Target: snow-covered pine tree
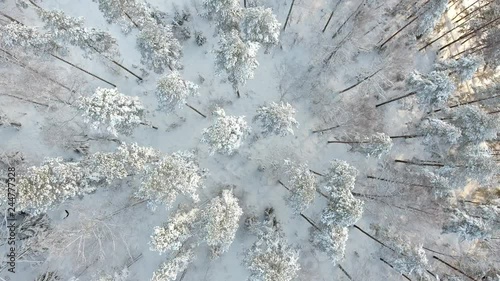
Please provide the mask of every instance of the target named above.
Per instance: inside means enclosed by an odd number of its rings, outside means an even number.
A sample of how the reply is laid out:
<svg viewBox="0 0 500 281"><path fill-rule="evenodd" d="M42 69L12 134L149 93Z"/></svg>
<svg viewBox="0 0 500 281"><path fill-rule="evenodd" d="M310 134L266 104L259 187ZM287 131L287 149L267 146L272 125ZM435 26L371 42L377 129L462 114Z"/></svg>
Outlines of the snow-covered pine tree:
<svg viewBox="0 0 500 281"><path fill-rule="evenodd" d="M212 199L204 209L202 214L205 234L205 239L209 247L210 246L213 257L218 257L227 251L232 243L239 225L240 216L244 213L238 203L238 199L233 194L232 190L223 190L221 195Z"/></svg>
<svg viewBox="0 0 500 281"><path fill-rule="evenodd" d="M456 233L463 240L468 240L485 239L491 236L490 230L491 231L490 227L484 222L482 218L478 218L470 216L464 212L456 208L451 210L449 219L443 226L443 233Z"/></svg>
<svg viewBox="0 0 500 281"><path fill-rule="evenodd" d="M463 178L476 180L479 184L486 185L492 183L499 171L498 165L492 155L492 153L488 146L484 143L478 145L474 144L468 144L459 148L456 153L457 154L450 156L451 166L455 168L459 174L454 175L458 179Z"/></svg>
<svg viewBox="0 0 500 281"><path fill-rule="evenodd" d="M246 253L244 261L251 273L249 280L274 281L290 281L296 278L300 269L300 265L298 261L299 257L299 251L293 248L286 240L283 234L280 230L265 224L258 233L258 239ZM273 224L270 220L267 224Z"/></svg>
<svg viewBox="0 0 500 281"><path fill-rule="evenodd" d="M94 94L89 97L80 97L78 101L78 108L83 112L83 116L86 123L90 123L92 128L97 129L104 127L109 132L114 135L121 133L127 135L131 134L134 128L140 125L144 120L145 110L137 97L132 97L119 93L117 89L97 88Z"/></svg>
<svg viewBox="0 0 500 281"><path fill-rule="evenodd" d="M123 33L129 33L134 26L138 28L143 27L146 23L154 21L151 17L151 11L146 3L137 2L136 0L92 0L98 3L99 10L102 12L108 23L117 23L121 26Z"/></svg>
<svg viewBox="0 0 500 281"><path fill-rule="evenodd" d="M270 8L256 7L254 8L248 8L243 10L243 16L240 25L241 36L243 40L257 42L267 47L279 44L280 26L282 25L280 24Z"/></svg>
<svg viewBox="0 0 500 281"><path fill-rule="evenodd" d="M284 172L288 179L287 182L287 187L290 189L291 193L287 199L287 203L293 210L297 214L299 214L310 206L314 199L316 194L316 178L314 174L310 171L307 164L298 164L288 159L285 159L285 172Z"/></svg>
<svg viewBox="0 0 500 281"><path fill-rule="evenodd" d="M89 58L93 53L97 53L107 58L112 59L119 56L119 52L116 40L108 33L104 31L95 29L89 29L85 27L83 18L74 18L66 15L61 11L58 10L50 11L39 9L38 12L42 20L45 24L44 28L49 31L50 34L53 35L55 40L59 40L61 44L68 43L82 49Z"/></svg>
<svg viewBox="0 0 500 281"><path fill-rule="evenodd" d="M438 71L433 71L428 74L423 74L417 71L413 71L406 81L408 89L415 92L420 109L421 108L425 110L444 107L450 96L455 90L455 86L446 73Z"/></svg>
<svg viewBox="0 0 500 281"><path fill-rule="evenodd" d="M256 58L260 44L253 42L243 42L236 30L233 30L229 32L222 34L219 42L220 48L215 51L216 59L215 63L218 73L224 71L227 73L229 82L232 84L233 88L237 93L239 98L239 87L245 84L248 79L252 79L254 75L254 70L258 67L259 63L257 62Z"/></svg>
<svg viewBox="0 0 500 281"><path fill-rule="evenodd" d="M35 215L45 212L57 203L63 202L76 196L86 194L95 190L88 186L86 177L79 163L71 162L63 162L63 158L51 158L44 161L41 166L36 166L30 167L22 177L18 180L17 185L18 196L17 199L17 207L19 211L23 211Z"/></svg>
<svg viewBox="0 0 500 281"><path fill-rule="evenodd" d="M227 32L234 29L237 29L242 16L242 9L240 6L239 1L235 0L204 0L203 5L206 11L205 15L208 19L214 20L216 26L219 31Z"/></svg>
<svg viewBox="0 0 500 281"><path fill-rule="evenodd" d="M162 264L153 274L151 281L175 281L178 275L184 271L194 259L195 257L194 253L192 249L187 249L187 250L179 252L175 257L168 261Z"/></svg>
<svg viewBox="0 0 500 281"><path fill-rule="evenodd" d="M379 158L383 155L388 153L391 149L393 144L391 138L387 135L383 133L375 133L375 134L368 136L357 137L356 141L351 143L351 150L357 152L364 154L368 157L374 157Z"/></svg>
<svg viewBox="0 0 500 281"><path fill-rule="evenodd" d="M446 122L439 119L433 118L424 118L418 127L418 133L425 135L425 143L432 143L433 137L437 137L440 139L435 143L440 143L444 141L446 144L451 145L457 144L462 134L460 129Z"/></svg>
<svg viewBox="0 0 500 281"><path fill-rule="evenodd" d="M298 127L299 123L295 120L294 116L296 111L289 103L282 103L278 104L272 101L268 106L262 106L257 109L257 114L254 119L260 121L264 130L263 134L267 135L272 133L278 135L285 136L289 134L293 134L293 128Z"/></svg>
<svg viewBox="0 0 500 281"><path fill-rule="evenodd" d="M127 144L123 143L117 148L117 158L124 162L127 168L129 174L137 174L141 172L145 169L146 165L158 162L161 157L161 153L157 150L151 147L146 147L140 146L136 143L131 143Z"/></svg>
<svg viewBox="0 0 500 281"><path fill-rule="evenodd" d="M463 106L460 106L451 112L451 118L450 122L461 129L463 142L467 142L478 143L489 140L493 140L497 138L497 135L500 131L500 119L496 115L488 113L476 106L472 105L467 105Z"/></svg>
<svg viewBox="0 0 500 281"><path fill-rule="evenodd" d="M141 55L141 62L156 73L163 73L166 67L171 70L178 69L182 67L179 60L182 55L182 49L180 44L176 38L175 38L170 25L162 26L161 27L155 24L147 23L141 29L137 37L137 45Z"/></svg>
<svg viewBox="0 0 500 281"><path fill-rule="evenodd" d="M172 216L169 219L163 226L156 226L152 235L150 244L152 251L156 251L162 254L168 251L179 251L188 239L196 235L200 227L200 209L195 208L186 212L182 211L178 211Z"/></svg>
<svg viewBox="0 0 500 281"><path fill-rule="evenodd" d="M418 38L431 32L432 31L447 8L448 0L430 0L427 4L423 13L419 17L417 25L415 29L415 33Z"/></svg>
<svg viewBox="0 0 500 281"><path fill-rule="evenodd" d="M335 226L346 227L354 225L361 217L363 212L363 208L364 202L354 197L350 191L344 191L344 192L332 194L329 202L327 207L323 210L321 218L321 222L328 226Z"/></svg>
<svg viewBox="0 0 500 281"><path fill-rule="evenodd" d="M149 200L150 206L154 209L157 204L164 204L168 210L172 204L176 199L177 195L182 194L190 198L195 202L199 201L197 190L203 187L203 179L206 175L207 171L200 168L194 154L190 152L179 151L166 156L157 163L151 165L146 168L143 177L142 183L136 193L136 197Z"/></svg>
<svg viewBox="0 0 500 281"><path fill-rule="evenodd" d="M447 72L455 76L457 80L461 82L466 81L471 79L481 64L480 58L471 56L465 56L455 60L447 60L438 62L435 66L435 71L442 71Z"/></svg>
<svg viewBox="0 0 500 281"><path fill-rule="evenodd" d="M349 192L354 189L355 185L356 178L360 172L356 168L350 165L346 161L335 159L329 162L330 163L327 171L322 179L322 183L326 186L324 188L328 190L331 194L340 194L344 192Z"/></svg>
<svg viewBox="0 0 500 281"><path fill-rule="evenodd" d="M172 110L176 108L182 108L187 101L187 97L199 95L198 90L199 87L195 84L189 81L182 79L179 72L174 71L159 79L157 83L156 90L156 94L158 101L160 109Z"/></svg>
<svg viewBox="0 0 500 281"><path fill-rule="evenodd" d="M348 238L348 229L345 227L341 227L333 225L329 227L324 227L323 229L319 230L314 229L311 235L311 241L313 245L328 256L331 262L335 265L344 259L346 243Z"/></svg>
<svg viewBox="0 0 500 281"><path fill-rule="evenodd" d="M51 35L49 34L40 33L36 28L27 26L16 22L12 22L8 24L0 26L0 47L5 48L3 49L14 51L19 50L29 54L42 57L47 57L51 54L63 54L67 53L67 49L56 43Z"/></svg>
<svg viewBox="0 0 500 281"><path fill-rule="evenodd" d="M241 146L242 141L249 134L250 130L243 116L226 116L225 112L222 108L218 108L213 112L217 117L211 126L203 130L203 136L201 141L208 144L210 147L210 152L212 155L216 152L224 154L230 155Z"/></svg>
<svg viewBox="0 0 500 281"><path fill-rule="evenodd" d="M432 194L437 198L448 198L452 196L455 189L450 182L449 178L442 176L439 172L437 173L428 169L424 169L421 174L428 180L432 187Z"/></svg>

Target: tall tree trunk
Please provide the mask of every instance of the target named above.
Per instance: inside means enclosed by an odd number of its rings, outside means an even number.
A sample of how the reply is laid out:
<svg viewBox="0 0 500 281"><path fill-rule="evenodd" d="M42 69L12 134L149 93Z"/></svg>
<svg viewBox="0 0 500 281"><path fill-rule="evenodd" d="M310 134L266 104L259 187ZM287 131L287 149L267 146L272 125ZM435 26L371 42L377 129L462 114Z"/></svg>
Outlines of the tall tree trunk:
<svg viewBox="0 0 500 281"><path fill-rule="evenodd" d="M337 143L344 144L352 144L367 143L365 142L349 141L327 141L327 144Z"/></svg>
<svg viewBox="0 0 500 281"><path fill-rule="evenodd" d="M461 27L465 25L467 23L465 22L459 25L454 27L443 34L432 40L425 45L418 50L421 51L434 43L448 34Z"/></svg>
<svg viewBox="0 0 500 281"><path fill-rule="evenodd" d="M426 136L424 135L418 134L414 134L412 135L404 135L390 136L391 139L401 139L399 138L407 139L421 137Z"/></svg>
<svg viewBox="0 0 500 281"><path fill-rule="evenodd" d="M127 72L134 76L141 81L143 81L143 78L139 76L121 64L115 61L116 60L111 60L114 64L125 70Z"/></svg>
<svg viewBox="0 0 500 281"><path fill-rule="evenodd" d="M381 103L376 105L375 108L376 106L376 108L386 104L388 104L395 101L411 96L416 94L416 92L412 92L407 94L406 95L395 98L392 99Z"/></svg>
<svg viewBox="0 0 500 281"><path fill-rule="evenodd" d="M370 179L374 179L382 181L390 182L391 183L404 185L411 186L416 186L429 188L433 188L432 186L424 185L420 184L408 183L392 180L378 177L376 177L368 175L367 178Z"/></svg>
<svg viewBox="0 0 500 281"><path fill-rule="evenodd" d="M332 11L322 31L322 33L324 33L328 26L334 14L334 11Z"/></svg>
<svg viewBox="0 0 500 281"><path fill-rule="evenodd" d="M440 167L444 167L446 165L439 163L434 163L422 162L422 163L410 161L405 160L395 159L394 162L399 163L407 164L409 165L426 166Z"/></svg>
<svg viewBox="0 0 500 281"><path fill-rule="evenodd" d="M449 106L449 108L453 108L461 106L475 103L479 102L496 98L500 97L500 94L499 94L488 97L482 98L481 98L474 100L462 103ZM442 110L443 109L437 109L433 111L431 112L438 112Z"/></svg>
<svg viewBox="0 0 500 281"><path fill-rule="evenodd" d="M336 128L340 127L340 125L338 125L324 129L321 129L312 131L313 135L315 133L323 132L335 129Z"/></svg>
<svg viewBox="0 0 500 281"><path fill-rule="evenodd" d="M53 54L51 54L49 55L73 67L89 75L110 85L115 88L116 88L116 85L86 70L81 68L70 62L65 60L58 56Z"/></svg>
<svg viewBox="0 0 500 281"><path fill-rule="evenodd" d="M352 278L343 267L339 264L337 265L342 272L346 275L349 280L353 280Z"/></svg>
<svg viewBox="0 0 500 281"><path fill-rule="evenodd" d="M300 216L304 218L309 224L315 228L315 229L320 230L320 229L312 220L308 218L304 215L301 213L300 212Z"/></svg>
<svg viewBox="0 0 500 281"><path fill-rule="evenodd" d="M373 236L356 225L353 225L353 227L357 229L368 237L375 241L381 245L393 251L395 251L395 250L379 240Z"/></svg>
<svg viewBox="0 0 500 281"><path fill-rule="evenodd" d="M383 69L380 69L375 72L367 76L353 85L337 93L340 94L341 94L350 90L356 87L367 80L371 78L380 72Z"/></svg>
<svg viewBox="0 0 500 281"><path fill-rule="evenodd" d="M244 0L244 8L247 8L247 0Z"/></svg>
<svg viewBox="0 0 500 281"><path fill-rule="evenodd" d="M145 122L141 122L140 125L142 125L152 128L156 130L158 130L158 127L155 126Z"/></svg>
<svg viewBox="0 0 500 281"><path fill-rule="evenodd" d="M324 175L311 169L309 169L310 172L316 175L320 176L324 176Z"/></svg>
<svg viewBox="0 0 500 281"><path fill-rule="evenodd" d="M454 16L450 21L453 21L454 20L459 16L466 11L471 7L480 1L481 0L477 0L473 2L473 3L466 7L461 11Z"/></svg>
<svg viewBox="0 0 500 281"><path fill-rule="evenodd" d="M453 266L445 261L436 256L433 256L433 258L439 261L449 267L460 273L465 276L472 280L477 281L476 279L467 274L461 270L454 266Z"/></svg>
<svg viewBox="0 0 500 281"><path fill-rule="evenodd" d="M205 115L195 108L187 103L185 103L185 105L200 115L205 118L208 116Z"/></svg>
<svg viewBox="0 0 500 281"><path fill-rule="evenodd" d="M411 24L417 19L419 18L419 16L415 16L415 17L401 28L396 32L392 35L379 46L379 49L381 49L389 42L394 38L407 27Z"/></svg>
<svg viewBox="0 0 500 281"><path fill-rule="evenodd" d="M477 8L470 13L459 19L453 22L455 24L459 22L464 19L469 17L476 12L481 10L483 8L489 5L495 1L492 1L488 2L488 3L481 6Z"/></svg>
<svg viewBox="0 0 500 281"><path fill-rule="evenodd" d="M27 102L42 106L47 107L49 107L49 105L47 104L35 101L13 95L4 93L0 93L0 95L7 96L17 99Z"/></svg>
<svg viewBox="0 0 500 281"><path fill-rule="evenodd" d="M440 51L448 47L457 42L462 40L479 31L487 27L500 19L500 17L498 17L494 19L485 24L478 28L470 32L463 35L449 43L441 47L439 50Z"/></svg>
<svg viewBox="0 0 500 281"><path fill-rule="evenodd" d="M391 268L394 269L394 266L389 263L382 258L380 258L380 260ZM410 281L412 281L407 275L397 272L400 274L406 279Z"/></svg>
<svg viewBox="0 0 500 281"><path fill-rule="evenodd" d="M292 0L292 2L288 13L284 24L283 27L283 31L285 31L287 25L292 11L294 4L295 0Z"/></svg>
<svg viewBox="0 0 500 281"><path fill-rule="evenodd" d="M365 0L362 0L362 1L355 11L349 15L349 16L340 26L337 31L333 34L332 39L333 39L340 33L342 29L347 23L351 18L353 15L357 14L363 5L365 5Z"/></svg>

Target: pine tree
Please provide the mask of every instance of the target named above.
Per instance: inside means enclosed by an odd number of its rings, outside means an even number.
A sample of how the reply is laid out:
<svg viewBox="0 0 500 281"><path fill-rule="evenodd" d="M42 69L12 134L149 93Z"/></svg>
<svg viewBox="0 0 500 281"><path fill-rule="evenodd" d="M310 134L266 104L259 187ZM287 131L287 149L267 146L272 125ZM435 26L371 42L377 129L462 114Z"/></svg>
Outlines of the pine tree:
<svg viewBox="0 0 500 281"><path fill-rule="evenodd" d="M168 251L179 251L187 240L196 235L196 233L200 227L200 210L196 208L186 212L182 211L176 213L172 216L169 219L163 226L156 226L152 235L150 244L152 251L156 251L162 254Z"/></svg>
<svg viewBox="0 0 500 281"><path fill-rule="evenodd" d="M175 281L178 275L182 272L186 270L190 263L194 260L195 256L193 250L189 249L188 250L180 252L172 259L162 264L159 269L154 272L151 281Z"/></svg>
<svg viewBox="0 0 500 281"><path fill-rule="evenodd" d="M203 135L202 142L209 144L210 148L210 152L212 155L216 152L229 155L233 154L241 145L243 139L249 134L250 130L243 116L236 117L234 116L226 116L225 111L219 108L214 111L214 113L217 117L213 125L203 130Z"/></svg>
<svg viewBox="0 0 500 281"><path fill-rule="evenodd" d="M479 143L488 140L493 140L497 138L497 135L500 130L500 121L496 115L489 114L478 107L473 105L458 106L451 114L451 123L460 128L462 133L462 141L465 142Z"/></svg>
<svg viewBox="0 0 500 281"><path fill-rule="evenodd" d="M327 208L323 210L321 218L321 222L328 226L334 226L347 227L355 224L361 217L363 212L364 201L357 199L349 192L344 192L332 194L331 199L328 204ZM326 189L334 189L329 187Z"/></svg>
<svg viewBox="0 0 500 281"><path fill-rule="evenodd" d="M335 265L340 262L344 259L346 243L348 238L348 229L345 227L333 226L329 226L331 227L326 227L320 230L315 230L312 232L311 243L321 251L327 254L331 262Z"/></svg>
<svg viewBox="0 0 500 281"><path fill-rule="evenodd" d="M8 24L0 26L0 47L9 50L21 50L25 53L32 54L36 56L47 57L52 53L61 54L67 53L67 49L55 42L52 36L53 35L40 33L36 28L27 26L16 22L12 22Z"/></svg>
<svg viewBox="0 0 500 281"><path fill-rule="evenodd" d="M257 109L257 114L254 119L261 121L263 129L264 129L263 134L269 134L273 133L277 135L285 136L289 134L293 134L293 127L298 127L299 123L294 119L295 110L290 104L281 102L280 105L274 102L270 102L269 106L262 106Z"/></svg>
<svg viewBox="0 0 500 281"><path fill-rule="evenodd" d="M472 217L468 215L464 212L455 208L451 210L449 220L443 226L443 233L457 233L462 240L468 240L485 239L490 237L490 232L491 230L488 225L484 222L482 218L478 218Z"/></svg>
<svg viewBox="0 0 500 281"><path fill-rule="evenodd" d="M197 190L203 187L202 181L208 171L200 168L194 154L188 152L180 151L166 156L158 162L146 168L141 185L136 193L137 198L146 199L150 201L150 205L154 208L158 204L163 204L169 209L176 199L177 195L182 194L190 198L195 202L199 201Z"/></svg>
<svg viewBox="0 0 500 281"><path fill-rule="evenodd" d="M181 108L186 104L188 96L194 96L199 95L198 90L199 87L195 84L189 81L182 79L180 75L177 71L174 71L158 80L156 88L156 95L158 100L159 106L162 109L172 110L175 108Z"/></svg>
<svg viewBox="0 0 500 281"><path fill-rule="evenodd" d="M432 31L447 8L448 0L430 0L426 6L425 11L419 16L419 20L416 28L415 29L415 33L418 38L429 33Z"/></svg>
<svg viewBox="0 0 500 281"><path fill-rule="evenodd" d="M418 129L419 133L425 135L425 143L430 143L433 137L437 137L440 139L435 143L439 143L443 141L447 144L452 145L457 144L460 138L462 133L460 129L454 126L439 119L433 118L426 118L420 123Z"/></svg>
<svg viewBox="0 0 500 281"><path fill-rule="evenodd" d="M239 1L235 0L204 0L203 5L206 11L205 15L210 19L214 20L216 25L217 29L221 31L226 32L237 28L242 16L242 10L240 6Z"/></svg>
<svg viewBox="0 0 500 281"><path fill-rule="evenodd" d="M423 174L425 178L429 181L432 187L432 191L433 195L437 198L448 198L452 196L455 188L454 188L447 177L443 176L438 172L436 173L427 169L424 169L422 174Z"/></svg>
<svg viewBox="0 0 500 281"><path fill-rule="evenodd" d="M356 168L350 165L346 162L342 160L335 159L330 162L328 170L325 174L323 178L323 183L325 186L323 187L333 194L341 194L344 192L349 192L354 189L355 185L356 178L360 172Z"/></svg>
<svg viewBox="0 0 500 281"><path fill-rule="evenodd" d="M295 163L288 159L285 159L285 174L288 178L287 185L291 192L287 200L287 204L291 207L296 214L299 214L306 209L311 205L315 197L316 193L316 178L314 174L310 171L307 164L299 164Z"/></svg>
<svg viewBox="0 0 500 281"><path fill-rule="evenodd" d="M139 126L144 121L145 110L137 97L132 97L119 93L117 89L97 88L94 94L89 97L80 97L78 101L78 107L82 112L85 122L90 123L92 128L99 129L104 126L107 131L114 135L121 133L126 135L130 135L135 127Z"/></svg>
<svg viewBox="0 0 500 281"><path fill-rule="evenodd" d="M98 2L100 12L101 11L108 22L109 23L117 23L121 26L123 33L129 33L134 26L138 28L142 27L147 23L152 21L151 14L152 12L145 3L140 3L133 0L93 0L94 2Z"/></svg>
<svg viewBox="0 0 500 281"><path fill-rule="evenodd" d="M180 44L176 38L175 38L170 25L160 27L159 25L147 23L142 27L138 36L137 37L137 45L141 55L141 62L156 73L163 73L167 66L170 70L182 68L179 61L182 55L182 49Z"/></svg>
<svg viewBox="0 0 500 281"><path fill-rule="evenodd" d="M238 87L244 85L248 79L253 79L254 71L258 66L259 64L256 59L257 53L260 46L258 43L252 42L244 42L239 36L237 31L233 30L222 35L219 43L220 47L219 49L215 51L216 59L215 63L218 73L224 71L227 73L229 82L232 84L233 88L238 94L239 98L239 92Z"/></svg>
<svg viewBox="0 0 500 281"><path fill-rule="evenodd" d="M256 7L254 8L248 8L243 10L243 16L240 25L241 36L243 40L257 42L267 47L278 44L281 24L280 24L270 8Z"/></svg>
<svg viewBox="0 0 500 281"><path fill-rule="evenodd" d="M455 90L455 86L446 73L437 71L433 71L428 74L422 74L416 71L414 71L409 77L406 82L408 88L416 94L419 106L423 109L427 110L429 109L440 108L445 106L450 96Z"/></svg>
<svg viewBox="0 0 500 281"><path fill-rule="evenodd" d="M44 28L52 35L54 36L54 39L60 41L62 46L66 43L77 46L86 52L86 55L90 57L92 53L97 53L107 58L112 59L119 56L118 46L115 38L114 38L107 32L95 29L89 29L84 26L84 20L82 17L78 18L69 17L62 12L57 10L52 11L40 10L37 10L42 20L45 24Z"/></svg>
<svg viewBox="0 0 500 281"><path fill-rule="evenodd" d="M351 143L351 150L357 152L364 154L368 157L372 157L381 158L381 156L388 153L391 149L393 144L391 138L387 135L383 133L376 133L370 136L357 137L357 142Z"/></svg>
<svg viewBox="0 0 500 281"><path fill-rule="evenodd" d="M479 145L470 144L460 147L456 154L450 156L451 166L456 169L455 179L459 179L463 178L472 179L483 185L491 184L498 173L498 165L495 161L491 153L491 151L484 143Z"/></svg>
<svg viewBox="0 0 500 281"><path fill-rule="evenodd" d="M457 80L461 82L466 81L471 79L481 64L481 60L477 57L470 56L466 56L455 60L447 60L438 62L435 66L435 71L442 71L447 72L455 76Z"/></svg>
<svg viewBox="0 0 500 281"><path fill-rule="evenodd" d="M223 190L221 195L211 200L203 211L203 224L205 225L204 229L206 233L205 239L211 249L213 257L217 257L226 252L227 252L234 239L237 230L239 226L239 221L243 212L238 203L238 199L233 194L232 190Z"/></svg>

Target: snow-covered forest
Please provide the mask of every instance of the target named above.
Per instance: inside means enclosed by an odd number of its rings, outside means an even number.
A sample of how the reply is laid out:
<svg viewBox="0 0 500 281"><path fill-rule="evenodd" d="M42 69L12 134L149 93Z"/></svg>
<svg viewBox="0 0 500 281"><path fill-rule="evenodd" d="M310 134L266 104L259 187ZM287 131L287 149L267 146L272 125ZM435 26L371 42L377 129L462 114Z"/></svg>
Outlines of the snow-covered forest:
<svg viewBox="0 0 500 281"><path fill-rule="evenodd" d="M0 229L0 281L320 281L325 280L500 281L500 113L500 0L4 0L0 0L0 209L3 217Z"/></svg>

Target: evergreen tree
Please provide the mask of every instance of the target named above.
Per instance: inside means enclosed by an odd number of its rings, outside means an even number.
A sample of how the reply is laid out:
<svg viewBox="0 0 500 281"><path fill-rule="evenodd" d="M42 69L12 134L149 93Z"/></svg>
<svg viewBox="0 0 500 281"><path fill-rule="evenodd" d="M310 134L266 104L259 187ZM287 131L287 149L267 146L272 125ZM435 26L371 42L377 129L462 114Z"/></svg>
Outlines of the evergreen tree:
<svg viewBox="0 0 500 281"><path fill-rule="evenodd" d="M419 124L418 131L425 136L425 142L430 143L433 137L437 137L440 139L435 143L439 143L443 141L447 144L452 145L457 144L460 138L462 133L460 129L454 126L439 119L433 118L426 118Z"/></svg>
<svg viewBox="0 0 500 281"><path fill-rule="evenodd" d="M257 67L259 65L256 59L257 53L259 48L259 44L254 42L244 42L239 36L237 31L233 30L222 35L219 43L220 47L219 49L215 51L216 59L216 68L219 73L223 71L227 73L229 82L230 82L235 90L239 94L238 87L244 85L248 79L252 79L254 75L254 71Z"/></svg>
<svg viewBox="0 0 500 281"><path fill-rule="evenodd" d="M289 134L293 134L293 127L298 127L299 123L294 118L295 113L295 109L291 105L287 103L283 103L278 104L274 102L270 102L269 106L262 106L257 109L257 114L254 119L261 121L263 129L264 129L263 133L268 134L273 133L278 135L285 136Z"/></svg>
<svg viewBox="0 0 500 281"><path fill-rule="evenodd" d="M159 269L154 272L151 281L175 281L178 275L185 270L186 270L189 265L195 258L193 250L189 249L188 250L180 252L172 259L162 264Z"/></svg>
<svg viewBox="0 0 500 281"><path fill-rule="evenodd" d="M91 124L92 128L99 129L104 126L106 130L115 135L119 133L127 135L131 134L134 128L140 125L144 121L145 110L137 97L132 97L119 93L117 89L97 88L94 94L89 97L80 97L78 103L78 108L82 111L85 122Z"/></svg>
<svg viewBox="0 0 500 281"><path fill-rule="evenodd" d="M427 110L430 109L439 108L445 106L450 96L455 90L455 86L446 73L437 71L434 71L428 74L422 74L416 71L414 71L407 80L407 87L416 94L419 106L423 109Z"/></svg>
<svg viewBox="0 0 500 281"><path fill-rule="evenodd" d="M199 87L195 84L189 81L182 79L180 75L177 71L174 71L169 74L161 78L157 83L156 89L156 93L160 109L174 110L172 109L177 108L182 108L185 103L186 103L189 96L194 96L199 95L198 90Z"/></svg>
<svg viewBox="0 0 500 281"><path fill-rule="evenodd" d="M479 67L481 63L480 59L478 57L466 56L455 60L447 60L438 62L435 66L435 71L444 71L449 73L455 76L458 81L466 81L471 79Z"/></svg>
<svg viewBox="0 0 500 281"><path fill-rule="evenodd" d="M312 233L311 243L321 251L327 254L334 266L335 265L340 262L344 259L346 243L348 238L348 229L345 227L333 226L329 226L331 227L326 227L320 230L314 230Z"/></svg>
<svg viewBox="0 0 500 281"><path fill-rule="evenodd" d="M299 164L295 163L288 159L285 159L285 174L288 178L287 184L291 192L290 196L288 198L287 203L293 210L297 214L299 214L310 206L314 199L316 194L316 180L315 175L311 172L306 164Z"/></svg>
<svg viewBox="0 0 500 281"><path fill-rule="evenodd" d="M325 174L323 178L323 183L326 189L333 194L339 194L345 192L349 192L354 189L355 185L356 178L360 172L356 168L350 165L346 162L342 160L335 159L331 161L328 170Z"/></svg>
<svg viewBox="0 0 500 281"><path fill-rule="evenodd" d="M243 40L257 42L267 47L279 44L280 24L270 8L256 7L254 8L250 8L244 9L242 19L240 25L241 36Z"/></svg>
<svg viewBox="0 0 500 281"><path fill-rule="evenodd" d="M52 35L40 33L36 28L27 26L16 22L12 22L5 25L0 25L0 47L9 50L21 50L26 53L36 55L34 56L48 57L51 53L63 54L67 53L66 48L56 43Z"/></svg>
<svg viewBox="0 0 500 281"><path fill-rule="evenodd" d="M420 37L429 33L432 31L447 8L448 0L430 0L427 4L423 13L419 16L419 20L416 28L415 29L416 37Z"/></svg>
<svg viewBox="0 0 500 281"><path fill-rule="evenodd" d="M210 148L210 152L212 155L216 152L229 155L233 154L241 145L243 139L249 134L250 130L243 116L236 117L234 116L226 116L225 111L219 107L214 113L217 117L213 125L203 130L203 135L202 142L209 144Z"/></svg>
<svg viewBox="0 0 500 281"><path fill-rule="evenodd" d="M152 70L157 73L163 73L167 66L170 70L182 68L179 61L182 55L182 49L180 44L176 38L175 38L170 25L160 27L155 24L148 23L142 27L138 36L137 37L137 45L141 55L141 62Z"/></svg>
<svg viewBox="0 0 500 281"><path fill-rule="evenodd" d="M227 251L232 243L239 225L240 216L244 213L238 204L238 199L233 194L232 190L223 190L221 195L211 200L203 212L203 222L206 235L205 239L212 251L212 255L216 258Z"/></svg>
<svg viewBox="0 0 500 281"><path fill-rule="evenodd" d="M455 208L451 210L449 221L443 225L443 233L457 233L462 240L472 240L489 238L491 229L489 227L483 220L482 218L478 218L472 217L468 215L464 212Z"/></svg>
<svg viewBox="0 0 500 281"><path fill-rule="evenodd" d="M194 154L188 152L180 151L166 156L157 163L146 167L141 185L135 195L139 198L150 200L150 207L155 208L157 204L163 204L169 209L176 199L177 195L182 194L190 198L195 202L199 201L197 190L203 187L202 181L208 171L200 168Z"/></svg>
<svg viewBox="0 0 500 281"><path fill-rule="evenodd" d="M334 226L347 227L355 224L361 217L363 212L363 208L364 202L360 200L355 198L350 192L340 192L332 195L327 207L323 210L321 218L321 222L328 226Z"/></svg>
<svg viewBox="0 0 500 281"><path fill-rule="evenodd" d="M500 130L500 121L496 115L489 114L475 105L466 105L464 106L460 106L451 112L451 123L460 128L462 133L462 141L465 142L479 143L484 141L497 139L497 135Z"/></svg>
<svg viewBox="0 0 500 281"><path fill-rule="evenodd" d="M364 154L368 157L374 157L379 158L383 155L388 153L392 147L392 142L391 138L387 135L383 133L376 133L370 136L358 137L356 142L351 143L351 150L357 152Z"/></svg>
<svg viewBox="0 0 500 281"><path fill-rule="evenodd" d="M226 32L237 28L242 16L242 10L240 6L239 1L235 0L204 0L203 5L206 11L205 15L210 19L214 20L215 23L218 30Z"/></svg>

